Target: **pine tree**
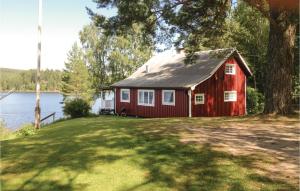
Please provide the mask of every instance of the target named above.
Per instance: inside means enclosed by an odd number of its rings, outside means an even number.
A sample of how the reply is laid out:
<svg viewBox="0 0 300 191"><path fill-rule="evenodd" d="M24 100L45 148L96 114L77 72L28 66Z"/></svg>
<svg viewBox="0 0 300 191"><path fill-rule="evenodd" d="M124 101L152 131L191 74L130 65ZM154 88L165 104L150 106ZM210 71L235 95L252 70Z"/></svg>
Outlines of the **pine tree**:
<svg viewBox="0 0 300 191"><path fill-rule="evenodd" d="M91 101L92 101L93 94L94 92L92 88L92 83L90 79L88 69L85 63L84 59L84 55L80 47L78 47L77 43L75 43L69 53L67 62L65 64L66 70L65 68L63 72L62 83L62 89L61 89L65 99L68 98L80 98L90 102Z"/></svg>

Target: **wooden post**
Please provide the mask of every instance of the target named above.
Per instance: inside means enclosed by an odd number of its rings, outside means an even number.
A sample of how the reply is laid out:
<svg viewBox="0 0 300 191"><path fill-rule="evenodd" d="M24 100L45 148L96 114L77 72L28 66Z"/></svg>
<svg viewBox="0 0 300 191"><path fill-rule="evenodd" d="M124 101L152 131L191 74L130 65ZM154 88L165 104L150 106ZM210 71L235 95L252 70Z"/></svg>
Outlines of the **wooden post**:
<svg viewBox="0 0 300 191"><path fill-rule="evenodd" d="M39 7L38 24L38 50L37 63L36 80L36 99L35 116L35 128L38 129L40 128L41 109L40 106L40 76L41 58L41 37L42 29L41 24L42 26L42 0L40 0L38 1Z"/></svg>

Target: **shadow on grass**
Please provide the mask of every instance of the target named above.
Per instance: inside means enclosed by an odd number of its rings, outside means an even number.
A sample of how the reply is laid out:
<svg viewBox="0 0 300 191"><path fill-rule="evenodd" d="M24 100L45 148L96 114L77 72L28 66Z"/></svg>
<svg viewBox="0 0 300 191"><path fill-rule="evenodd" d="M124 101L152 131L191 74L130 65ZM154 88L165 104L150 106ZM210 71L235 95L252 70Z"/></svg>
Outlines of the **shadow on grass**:
<svg viewBox="0 0 300 191"><path fill-rule="evenodd" d="M256 158L249 156L236 157L226 153L214 151L208 143L198 147L192 144L184 144L179 141L180 130L169 128L177 124L177 120L165 120L151 121L150 125L147 120L139 119L127 119L107 117L100 118L78 119L55 124L37 135L28 138L2 142L2 161L6 164L2 170L1 180L3 190L79 190L88 189L90 185L86 183L78 183L78 174L90 172L95 165L104 166L118 161L125 160L132 165L137 166L145 171L142 183L121 187L117 190L127 191L142 190L197 190L250 190L252 184L259 185L258 188L273 190L277 188L289 190L297 190L294 186L281 181L271 181L266 177L253 173L249 168ZM9 178L16 177L21 174L26 174L16 183L5 183ZM65 172L64 176L54 173L57 172ZM102 190L112 190L109 188L98 188ZM131 177L134 179L139 177Z"/></svg>

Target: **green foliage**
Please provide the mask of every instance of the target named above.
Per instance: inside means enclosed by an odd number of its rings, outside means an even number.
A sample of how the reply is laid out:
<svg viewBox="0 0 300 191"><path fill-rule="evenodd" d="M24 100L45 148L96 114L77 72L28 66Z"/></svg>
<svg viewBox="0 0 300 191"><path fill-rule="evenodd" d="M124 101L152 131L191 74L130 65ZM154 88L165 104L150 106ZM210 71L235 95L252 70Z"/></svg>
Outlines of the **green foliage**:
<svg viewBox="0 0 300 191"><path fill-rule="evenodd" d="M20 70L12 69L0 68L0 91L8 91L14 89L17 91L34 91L35 89L35 82L36 70ZM59 91L60 89L62 72L58 70L51 70L47 69L41 71L41 91Z"/></svg>
<svg viewBox="0 0 300 191"><path fill-rule="evenodd" d="M95 25L87 25L89 26L85 26L79 34L84 53L84 56L87 62L87 66L89 71L90 77L92 81L92 85L96 92L98 91L100 86L106 86L108 85L107 74L106 72L107 68L106 64L106 60L108 49L109 44L108 43L108 37L101 32Z"/></svg>
<svg viewBox="0 0 300 191"><path fill-rule="evenodd" d="M152 53L153 47L144 41L145 36L141 32L141 26L134 24L126 34L108 34L103 29L99 28L92 24L84 27L80 33L81 48L75 43L68 55L68 60L65 64L66 68L63 73L62 82L62 87L61 89L65 98L81 98L89 102L92 101L94 95L99 93L102 89L107 87L113 83L129 76L140 66L148 60Z"/></svg>
<svg viewBox="0 0 300 191"><path fill-rule="evenodd" d="M108 69L111 74L109 80L111 84L115 82L123 79L127 77L132 74L135 70L147 61L150 57L152 53L152 47L146 44L143 44L143 36L141 32L140 26L134 24L133 27L127 34L120 36L113 36L111 39L111 48L108 57Z"/></svg>
<svg viewBox="0 0 300 191"><path fill-rule="evenodd" d="M247 105L247 113L250 114L257 114L262 112L264 108L264 96L259 92L253 88L248 87L247 90L247 101L246 99Z"/></svg>
<svg viewBox="0 0 300 191"><path fill-rule="evenodd" d="M6 127L4 121L0 120L0 141L3 140L5 140L15 138L15 136L11 130Z"/></svg>
<svg viewBox="0 0 300 191"><path fill-rule="evenodd" d="M233 13L233 17L230 22L231 22L231 28L229 37L231 38L230 41L231 46L236 47L240 51L247 61L247 62L253 73L253 76L248 79L248 84L253 87L258 89L261 92L265 92L266 85L265 82L266 81L265 77L267 60L268 38L269 30L269 23L267 19L262 16L262 14L245 3L239 2L236 8Z"/></svg>
<svg viewBox="0 0 300 191"><path fill-rule="evenodd" d="M30 124L25 124L27 125L23 125L20 129L16 131L16 135L19 137L28 136L33 135L37 133L37 131L34 127L34 126Z"/></svg>
<svg viewBox="0 0 300 191"><path fill-rule="evenodd" d="M3 122L4 121L0 121L0 140L7 140L22 137L33 135L37 133L37 131L34 127L33 125L29 124L22 125L17 131L13 131L7 128Z"/></svg>
<svg viewBox="0 0 300 191"><path fill-rule="evenodd" d="M65 64L66 69L63 71L62 84L62 89L61 89L65 99L68 98L81 98L87 101L91 101L94 93L94 91L92 88L92 83L90 79L89 72L84 59L84 54L77 44L75 43L72 48L72 49L69 53L68 57L68 61Z"/></svg>
<svg viewBox="0 0 300 191"><path fill-rule="evenodd" d="M136 69L148 60L151 55L153 49L151 45L144 43L144 37L141 31L141 26L134 24L127 33L122 35L110 34L105 33L103 30L98 28L95 25L91 24L84 27L80 34L80 39L83 46L84 54L87 61L90 75L93 82L93 87L96 91L100 91L100 89L125 78L132 74Z"/></svg>
<svg viewBox="0 0 300 191"><path fill-rule="evenodd" d="M77 98L70 100L66 101L64 106L63 109L64 114L71 117L72 118L85 117L89 115L89 110L90 112L91 107L88 102L84 100L79 98Z"/></svg>
<svg viewBox="0 0 300 191"><path fill-rule="evenodd" d="M216 0L214 1L209 0L187 1L167 1L151 0L143 1L121 0L117 2L113 0L96 0L98 7L103 8L115 7L118 11L117 15L107 19L105 16L94 12L88 9L89 14L91 15L94 22L100 27L111 33L118 33L123 32L134 24L142 25L141 30L145 35L146 38L150 34L158 42L165 42L171 38L176 34L179 38L175 40L179 44L187 44L190 46L197 46L202 43L208 42L211 39L204 38L222 34L224 21L231 6L231 1Z"/></svg>
<svg viewBox="0 0 300 191"><path fill-rule="evenodd" d="M294 89L293 96L298 96L299 98L300 92L300 86L299 75L297 78L295 75L294 80Z"/></svg>

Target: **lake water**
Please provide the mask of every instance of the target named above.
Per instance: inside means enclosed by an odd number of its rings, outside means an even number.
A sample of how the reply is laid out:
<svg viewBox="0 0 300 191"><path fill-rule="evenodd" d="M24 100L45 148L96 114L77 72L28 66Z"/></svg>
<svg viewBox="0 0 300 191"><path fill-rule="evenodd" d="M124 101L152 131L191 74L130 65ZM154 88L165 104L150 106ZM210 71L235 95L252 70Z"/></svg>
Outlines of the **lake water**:
<svg viewBox="0 0 300 191"><path fill-rule="evenodd" d="M0 117L7 128L14 130L25 124L28 124L34 122L35 97L35 93L14 93L4 98L4 99L0 100ZM63 104L59 103L63 101L63 96L59 93L41 93L41 116L42 118L56 111L55 118L56 120L64 117L62 110ZM101 99L97 99L94 104L92 108L92 113L98 113L101 103ZM52 122L52 116L44 122L47 123Z"/></svg>

